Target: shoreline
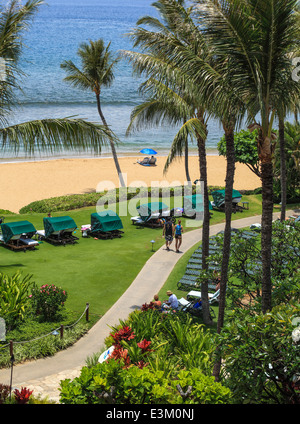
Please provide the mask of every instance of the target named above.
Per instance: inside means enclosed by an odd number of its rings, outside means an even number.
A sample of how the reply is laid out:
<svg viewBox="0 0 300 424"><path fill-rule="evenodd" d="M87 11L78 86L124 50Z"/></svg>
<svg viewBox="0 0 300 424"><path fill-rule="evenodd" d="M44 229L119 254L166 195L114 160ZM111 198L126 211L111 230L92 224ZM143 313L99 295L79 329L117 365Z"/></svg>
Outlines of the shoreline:
<svg viewBox="0 0 300 424"><path fill-rule="evenodd" d="M50 161L58 160L79 159L113 159L112 153L105 153L96 156L92 154L80 154L71 156L73 155L68 154L60 156L56 156L48 157L50 156L38 157L24 157L16 158L18 157L4 158L0 158L0 164L21 163L32 163ZM137 159L138 155L140 160L147 155L139 154L139 152L135 153L131 151L125 152L118 152L118 158L132 158ZM218 150L213 148L206 152L207 156L219 156ZM197 150L189 152L189 157L199 156ZM156 157L167 158L168 154L163 152L157 154Z"/></svg>
<svg viewBox="0 0 300 424"><path fill-rule="evenodd" d="M80 194L91 192L95 192L99 183L106 185L110 188L119 187L118 177L114 162L111 157L96 157L82 158L69 158L59 159L53 158L42 160L15 162L2 162L0 168L0 176L2 184L0 186L0 209L4 209L18 213L21 207L25 206L34 201L65 195ZM137 159L141 159L142 154L127 156L118 156L121 170L125 178L125 185L133 187L138 187L142 185L150 186L169 185L183 185L186 180L184 158L177 158L171 165L167 173L163 173L166 156L157 156L157 167L142 166L137 163ZM226 161L224 157L208 153L207 157L208 179L208 186L225 186L226 166ZM237 163L236 167L234 188L238 190L250 190L261 187L261 180L245 165ZM191 155L189 159L189 171L192 182L199 178L199 157Z"/></svg>

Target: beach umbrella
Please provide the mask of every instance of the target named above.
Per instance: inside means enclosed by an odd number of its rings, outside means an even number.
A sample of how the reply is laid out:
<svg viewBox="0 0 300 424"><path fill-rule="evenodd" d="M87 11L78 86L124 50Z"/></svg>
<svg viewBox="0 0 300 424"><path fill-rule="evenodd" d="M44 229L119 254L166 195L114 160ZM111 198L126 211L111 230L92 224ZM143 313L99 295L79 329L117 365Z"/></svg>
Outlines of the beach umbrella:
<svg viewBox="0 0 300 424"><path fill-rule="evenodd" d="M139 152L141 153L144 154L153 155L158 153L155 151L155 150L147 148L143 149Z"/></svg>

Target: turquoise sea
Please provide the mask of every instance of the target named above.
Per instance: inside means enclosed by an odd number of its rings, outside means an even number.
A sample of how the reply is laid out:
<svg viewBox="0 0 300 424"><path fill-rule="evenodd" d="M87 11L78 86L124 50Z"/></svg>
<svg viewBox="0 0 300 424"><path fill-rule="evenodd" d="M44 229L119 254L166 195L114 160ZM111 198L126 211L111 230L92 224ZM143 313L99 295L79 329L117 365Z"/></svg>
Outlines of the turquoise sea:
<svg viewBox="0 0 300 424"><path fill-rule="evenodd" d="M19 106L9 120L11 124L37 119L76 116L94 122L100 122L96 106L94 94L73 88L63 81L65 74L59 65L65 60L72 60L79 65L76 53L80 43L103 38L106 44L111 41L111 50L117 54L119 50L133 50L131 41L125 34L135 27L137 20L144 15L155 15L156 11L151 5L153 0L47 0L47 4L42 6L32 25L26 33L25 40L26 47L20 62L20 67L25 74L22 78L23 93L19 94ZM122 142L117 149L119 155L135 155L144 147L152 147L161 155L167 154L173 138L176 133L176 128L163 127L146 129L128 137L124 136L130 121L130 114L134 106L142 101L137 88L142 81L133 75L131 65L123 59L119 62L115 71L115 79L111 87L102 91L102 101L103 111L109 124ZM222 133L219 123L209 120L207 145L208 153L216 153L216 147ZM61 152L60 157L73 157L75 153ZM191 144L189 153L196 154L196 148ZM104 150L102 156L110 156L109 150ZM25 157L20 150L18 161ZM89 156L86 152L80 156ZM10 157L6 154L5 161Z"/></svg>

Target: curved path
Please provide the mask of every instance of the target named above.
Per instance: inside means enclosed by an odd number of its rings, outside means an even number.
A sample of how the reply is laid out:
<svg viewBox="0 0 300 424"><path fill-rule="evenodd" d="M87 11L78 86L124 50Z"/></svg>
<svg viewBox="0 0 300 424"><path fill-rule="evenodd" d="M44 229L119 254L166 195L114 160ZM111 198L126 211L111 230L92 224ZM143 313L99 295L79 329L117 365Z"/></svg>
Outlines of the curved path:
<svg viewBox="0 0 300 424"><path fill-rule="evenodd" d="M47 358L15 365L13 369L13 388L25 386L34 389L34 395L48 396L49 400L59 401L59 382L66 378L72 379L79 375L87 357L103 349L105 339L109 334L111 330L109 326L113 326L119 323L119 319L125 320L134 309L140 308L142 304L151 300L154 294L161 289L175 265L181 256L173 251L166 251L164 245L152 255L130 286L119 299L91 329L91 330L71 347ZM186 251L202 240L202 229L196 229L184 234L182 248ZM234 228L243 228L261 222L261 215L236 220L231 223ZM0 374L0 384L10 384L10 369L1 369ZM223 230L225 223L210 226L210 235L214 235ZM274 213L274 219L278 217L280 213ZM288 211L287 216L292 213L294 211Z"/></svg>

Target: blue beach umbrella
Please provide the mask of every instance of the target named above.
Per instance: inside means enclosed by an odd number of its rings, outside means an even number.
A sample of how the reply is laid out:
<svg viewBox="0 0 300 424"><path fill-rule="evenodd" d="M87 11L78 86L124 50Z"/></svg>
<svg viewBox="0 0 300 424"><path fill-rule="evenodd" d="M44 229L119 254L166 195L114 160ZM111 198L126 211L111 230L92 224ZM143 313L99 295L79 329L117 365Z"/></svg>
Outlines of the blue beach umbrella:
<svg viewBox="0 0 300 424"><path fill-rule="evenodd" d="M147 148L143 149L139 152L143 154L152 155L157 154L157 152L155 150Z"/></svg>

